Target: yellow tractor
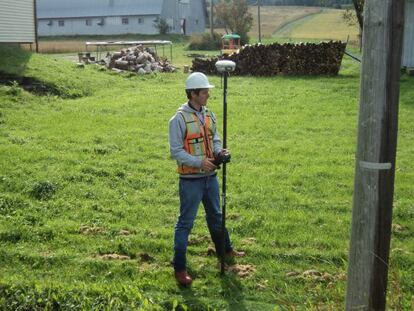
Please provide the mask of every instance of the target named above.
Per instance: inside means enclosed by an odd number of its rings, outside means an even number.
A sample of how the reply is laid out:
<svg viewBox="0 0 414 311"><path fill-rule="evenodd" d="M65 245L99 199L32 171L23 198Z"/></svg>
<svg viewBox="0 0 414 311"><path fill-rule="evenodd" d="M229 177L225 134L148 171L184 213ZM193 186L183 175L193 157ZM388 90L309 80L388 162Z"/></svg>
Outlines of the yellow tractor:
<svg viewBox="0 0 414 311"><path fill-rule="evenodd" d="M222 36L222 44L221 55L229 55L237 51L240 47L240 36L236 34L226 34Z"/></svg>

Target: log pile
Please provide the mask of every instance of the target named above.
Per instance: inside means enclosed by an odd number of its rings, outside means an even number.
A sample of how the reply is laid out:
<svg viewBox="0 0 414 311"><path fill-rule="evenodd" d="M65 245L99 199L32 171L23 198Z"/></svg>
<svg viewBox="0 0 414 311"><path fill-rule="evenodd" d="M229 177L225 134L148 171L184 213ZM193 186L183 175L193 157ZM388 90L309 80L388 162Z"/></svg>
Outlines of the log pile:
<svg viewBox="0 0 414 311"><path fill-rule="evenodd" d="M107 68L112 69L116 71L130 71L135 72L141 75L156 72L175 72L176 68L169 63L167 59L159 58L153 48L146 48L141 45L137 45L129 48L122 49L121 51L112 53L108 53L105 60L105 64Z"/></svg>
<svg viewBox="0 0 414 311"><path fill-rule="evenodd" d="M233 61L237 64L234 75L270 76L277 75L337 75L339 71L346 44L339 41L331 41L317 44L313 43L290 44L292 43L280 44L276 43L268 45L257 44L255 45L245 45L236 53L231 54L205 60L197 57L193 62L191 70L202 72L206 74L217 74L215 66L215 62L220 59L228 59Z"/></svg>

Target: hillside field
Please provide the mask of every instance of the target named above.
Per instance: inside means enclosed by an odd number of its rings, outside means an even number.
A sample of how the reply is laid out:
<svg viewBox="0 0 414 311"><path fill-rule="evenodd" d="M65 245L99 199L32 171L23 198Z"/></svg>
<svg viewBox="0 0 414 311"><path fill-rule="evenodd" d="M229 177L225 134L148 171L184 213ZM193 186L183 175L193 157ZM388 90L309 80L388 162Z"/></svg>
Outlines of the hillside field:
<svg viewBox="0 0 414 311"><path fill-rule="evenodd" d="M326 9L318 7L284 6L263 6L261 9L261 25L262 41L268 43L272 42L303 41L338 40L346 41L348 36L351 43L356 46L358 30L357 26L348 26L342 18L343 10ZM156 36L133 34L124 34L126 35L104 36L82 36L60 37L42 37L39 41L39 51L42 53L50 53L86 52L85 41L95 41L136 40L151 40L155 37L159 40L172 40L175 47L177 42L181 43L186 42L186 38L179 35L172 35ZM258 42L258 24L257 7L251 6L248 11L253 14L253 25L249 35L251 44ZM218 27L215 31L222 34L226 33L224 29ZM88 49L94 52L94 47ZM211 30L206 29L207 33Z"/></svg>
<svg viewBox="0 0 414 311"><path fill-rule="evenodd" d="M262 6L260 11L261 27L261 33L263 38L270 38L281 28L285 25L308 16L319 13L323 10L318 7L284 6ZM257 6L250 6L249 11L253 17L253 25L252 29L249 33L249 36L255 41L258 36L258 13Z"/></svg>
<svg viewBox="0 0 414 311"><path fill-rule="evenodd" d="M184 83L187 76L181 72L140 76L103 71L92 65L81 68L60 57L29 53L15 48L0 46L0 210L0 310L7 310L259 310L344 310L344 303L351 218L359 91L359 64L345 58L339 75L334 77L229 77L228 144L233 156L228 168L228 227L235 247L248 254L237 262L246 274L228 271L224 277L220 277L216 258L207 252L210 243L203 208L199 210L188 253L189 271L195 278L192 288L180 288L175 282L171 265L174 226L178 211L178 180L175 163L170 159L168 144L168 122L180 104L185 102ZM411 310L414 306L414 143L414 78L403 75L401 79L401 96L399 114L399 131L389 279L388 306L389 310ZM222 93L219 76L213 76L209 78L216 88L212 90L209 105L222 125ZM43 86L38 94L28 92L12 81L12 75L30 77ZM184 55L184 43L177 43L174 56L180 66L190 61Z"/></svg>
<svg viewBox="0 0 414 311"><path fill-rule="evenodd" d="M348 26L343 19L342 15L344 10L324 9L321 12L306 16L305 17L288 24L278 29L273 35L276 37L308 40L306 39L333 40L340 40L345 42L349 35L349 40L353 42L357 42L358 30L358 26Z"/></svg>

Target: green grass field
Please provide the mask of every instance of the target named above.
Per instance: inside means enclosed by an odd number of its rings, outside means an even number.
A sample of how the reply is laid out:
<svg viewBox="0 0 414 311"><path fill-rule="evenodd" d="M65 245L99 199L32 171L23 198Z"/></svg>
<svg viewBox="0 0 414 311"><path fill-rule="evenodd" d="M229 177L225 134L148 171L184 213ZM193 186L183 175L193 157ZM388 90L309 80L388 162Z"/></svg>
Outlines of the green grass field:
<svg viewBox="0 0 414 311"><path fill-rule="evenodd" d="M312 39L327 40L329 39L346 41L349 35L349 40L353 41L357 41L358 30L358 26L348 26L343 19L343 10L325 9L319 13L310 15L288 24L284 27L279 29L274 35L276 37L299 39Z"/></svg>
<svg viewBox="0 0 414 311"><path fill-rule="evenodd" d="M12 48L0 47L0 72L33 77L53 87L55 95L34 95L23 90L17 85L0 85L0 310L74 310L238 310L340 310L344 308L352 200L359 90L359 66L345 58L338 77L275 77L269 78L231 77L229 83L229 147L232 151L232 162L228 168L228 225L235 247L248 253L238 263L249 268L247 276L241 277L231 271L220 278L216 258L207 254L209 240L203 210L199 211L188 254L189 270L195 278L193 286L187 289L178 287L174 279L171 265L173 229L178 211L177 175L174 162L169 158L167 125L169 119L185 99L183 88L186 75L180 73L143 76L98 71L93 65L82 69L56 56L35 55ZM394 213L389 277L388 306L390 310L408 310L414 306L414 222L414 163L414 79L403 75L401 79L401 94ZM217 86L212 92L209 105L222 121L220 77L211 77L211 82ZM188 63L181 43L174 51L178 65Z"/></svg>
<svg viewBox="0 0 414 311"><path fill-rule="evenodd" d="M261 24L261 34L263 38L271 38L276 31L285 25L291 22L322 11L321 7L290 6L262 6L260 14ZM249 33L249 36L253 38L258 38L258 15L257 6L250 6L249 11L253 17L253 24L252 28Z"/></svg>

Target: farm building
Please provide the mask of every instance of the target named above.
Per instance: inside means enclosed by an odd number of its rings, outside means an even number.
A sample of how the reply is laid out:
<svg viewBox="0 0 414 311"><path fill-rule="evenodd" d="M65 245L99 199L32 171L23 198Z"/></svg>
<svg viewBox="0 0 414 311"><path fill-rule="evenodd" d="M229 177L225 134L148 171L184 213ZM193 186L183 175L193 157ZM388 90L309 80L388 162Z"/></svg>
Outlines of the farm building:
<svg viewBox="0 0 414 311"><path fill-rule="evenodd" d="M409 67L414 67L414 0L407 0L405 7L405 22L404 37L404 41L402 61L402 66Z"/></svg>
<svg viewBox="0 0 414 311"><path fill-rule="evenodd" d="M13 0L0 0L0 43L36 43L36 20L35 15L36 11L35 8L36 4L35 0L21 0L17 1Z"/></svg>
<svg viewBox="0 0 414 311"><path fill-rule="evenodd" d="M141 34L157 34L158 30L154 26L157 20L164 19L171 28L170 33L184 34L188 35L197 32L204 32L206 17L206 7L205 0L70 0L37 0L38 24L39 36L86 35Z"/></svg>

